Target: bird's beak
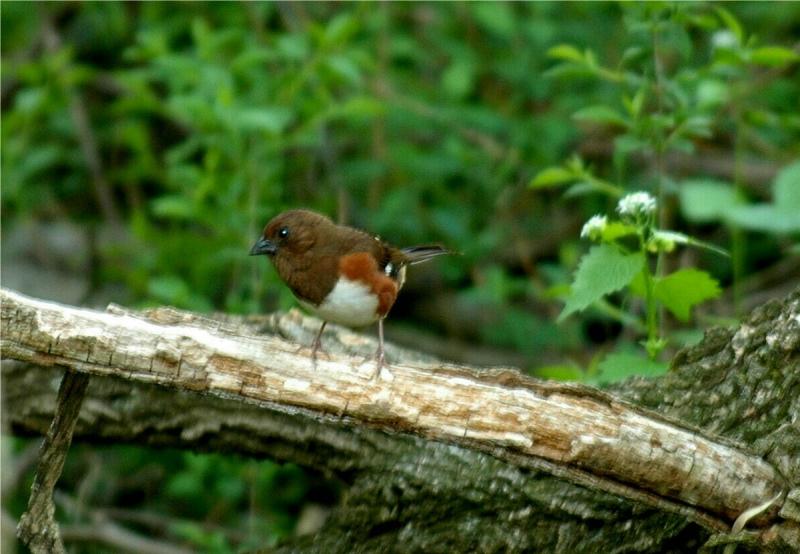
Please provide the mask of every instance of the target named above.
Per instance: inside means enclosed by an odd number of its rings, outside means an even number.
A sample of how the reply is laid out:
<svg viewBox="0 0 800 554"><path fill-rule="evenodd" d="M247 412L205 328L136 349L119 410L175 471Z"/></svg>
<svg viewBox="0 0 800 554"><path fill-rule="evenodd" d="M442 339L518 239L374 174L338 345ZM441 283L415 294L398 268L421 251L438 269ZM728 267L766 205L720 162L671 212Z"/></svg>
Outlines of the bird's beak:
<svg viewBox="0 0 800 554"><path fill-rule="evenodd" d="M254 244L249 253L251 255L274 255L277 250L277 246L272 242L265 238L261 238Z"/></svg>

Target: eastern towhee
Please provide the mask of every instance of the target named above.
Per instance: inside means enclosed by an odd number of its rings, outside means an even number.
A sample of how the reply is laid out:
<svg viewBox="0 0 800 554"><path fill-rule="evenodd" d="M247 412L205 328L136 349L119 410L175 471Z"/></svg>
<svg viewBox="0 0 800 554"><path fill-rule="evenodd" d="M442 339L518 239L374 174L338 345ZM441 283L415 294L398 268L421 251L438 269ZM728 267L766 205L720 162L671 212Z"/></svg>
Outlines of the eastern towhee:
<svg viewBox="0 0 800 554"><path fill-rule="evenodd" d="M250 250L250 255L268 255L282 280L287 284L302 305L318 315L324 321L312 344L312 358L316 363L316 356L321 344L322 333L328 321L352 327L364 326L378 321L379 341L376 377L380 374L384 359L383 321L394 303L405 279L406 267L450 252L438 245L418 246L398 249L361 230L336 224L327 217L311 211L298 209L284 212L273 218L264 229L262 235Z"/></svg>

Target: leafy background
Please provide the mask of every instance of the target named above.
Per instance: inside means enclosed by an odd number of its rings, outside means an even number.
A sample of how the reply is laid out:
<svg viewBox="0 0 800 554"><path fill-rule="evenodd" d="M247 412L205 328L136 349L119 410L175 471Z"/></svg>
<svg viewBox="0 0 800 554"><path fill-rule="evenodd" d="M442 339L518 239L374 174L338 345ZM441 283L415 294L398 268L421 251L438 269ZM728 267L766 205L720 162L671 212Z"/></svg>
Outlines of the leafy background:
<svg viewBox="0 0 800 554"><path fill-rule="evenodd" d="M658 373L676 348L695 340L709 324L729 323L746 310L797 285L798 274L800 99L796 37L800 35L800 4L737 3L733 4L493 3L108 3L2 4L2 285L58 301L100 307L111 301L135 307L166 304L203 312L260 313L295 305L265 261L245 255L265 222L283 209L305 205L378 234L399 245L438 241L462 253L415 269L387 325L388 338L461 362L515 365L538 376L603 383L637 372ZM340 486L296 467L260 461L122 446L90 448L74 447L61 482L64 525L88 521L98 509L138 533L208 552L229 552L271 544L301 529L313 529L338 497ZM668 258L672 268L702 267L721 283L723 295L695 309L690 324L666 317L670 343L659 363L644 362L639 354L641 304L616 293L557 323L586 243L579 240L581 225L594 213L612 213L614 202L598 192L607 184L626 191L657 190L670 227L732 251L732 259L682 248ZM17 519L24 508L37 441L3 436L3 472L20 476L3 489L3 514ZM92 542L74 544L75 551L106 552L117 548ZM4 525L3 549L16 547Z"/></svg>

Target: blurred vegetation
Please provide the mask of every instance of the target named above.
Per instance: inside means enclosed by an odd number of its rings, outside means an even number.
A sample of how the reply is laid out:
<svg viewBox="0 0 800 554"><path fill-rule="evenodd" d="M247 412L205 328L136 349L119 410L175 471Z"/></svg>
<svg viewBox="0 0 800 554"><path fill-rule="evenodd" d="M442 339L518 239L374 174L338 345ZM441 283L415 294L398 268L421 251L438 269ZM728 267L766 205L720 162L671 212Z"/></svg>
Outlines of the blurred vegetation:
<svg viewBox="0 0 800 554"><path fill-rule="evenodd" d="M88 284L80 302L91 304L111 301L134 306L165 304L206 312L259 313L295 304L264 260L247 257L247 250L268 218L289 207L306 206L374 232L399 245L437 241L463 253L414 272L388 326L388 335L415 344L432 334L456 351L487 351L498 363L511 361L540 376L606 382L637 372L660 373L673 349L697 338L705 325L738 315L754 300L777 294L799 277L797 257L800 133L798 51L800 4L538 3L86 3L2 4L2 227L4 238L19 229L68 223L83 233L88 253L73 265L56 257L55 245L30 239L28 257L79 274ZM120 447L72 452L62 488L91 506L120 506L168 514L172 523L157 530L138 523L137 530L207 551L225 552L273 542L291 533L305 502L334 503L336 486L294 468L214 456ZM697 307L689 325L662 313L663 353L658 361L643 360L635 343L644 337L642 301L615 292L557 324L581 256L591 246L579 237L582 224L595 213L613 214L618 195L643 190L659 198L658 224L731 251L731 259L678 247L657 271L696 267L708 272L724 291L717 301ZM17 518L24 507L25 482L4 498L4 509ZM25 451L28 441L3 439L9 452ZM15 266L4 245L4 281Z"/></svg>

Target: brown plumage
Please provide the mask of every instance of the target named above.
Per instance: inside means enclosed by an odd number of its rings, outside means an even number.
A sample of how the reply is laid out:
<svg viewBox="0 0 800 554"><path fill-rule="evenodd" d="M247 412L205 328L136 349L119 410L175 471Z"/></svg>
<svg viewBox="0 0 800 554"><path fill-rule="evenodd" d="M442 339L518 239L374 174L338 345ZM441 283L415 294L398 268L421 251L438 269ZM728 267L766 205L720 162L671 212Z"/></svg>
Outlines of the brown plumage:
<svg viewBox="0 0 800 554"><path fill-rule="evenodd" d="M290 210L275 217L266 225L262 235L250 251L251 255L265 254L269 256L279 275L302 304L320 316L324 322L313 344L312 357L315 361L323 329L328 321L351 326L361 326L379 321L378 375L384 362L383 339L383 321L394 303L405 278L406 267L449 252L440 246L421 246L399 249L361 230L336 224L325 216L308 210Z"/></svg>

